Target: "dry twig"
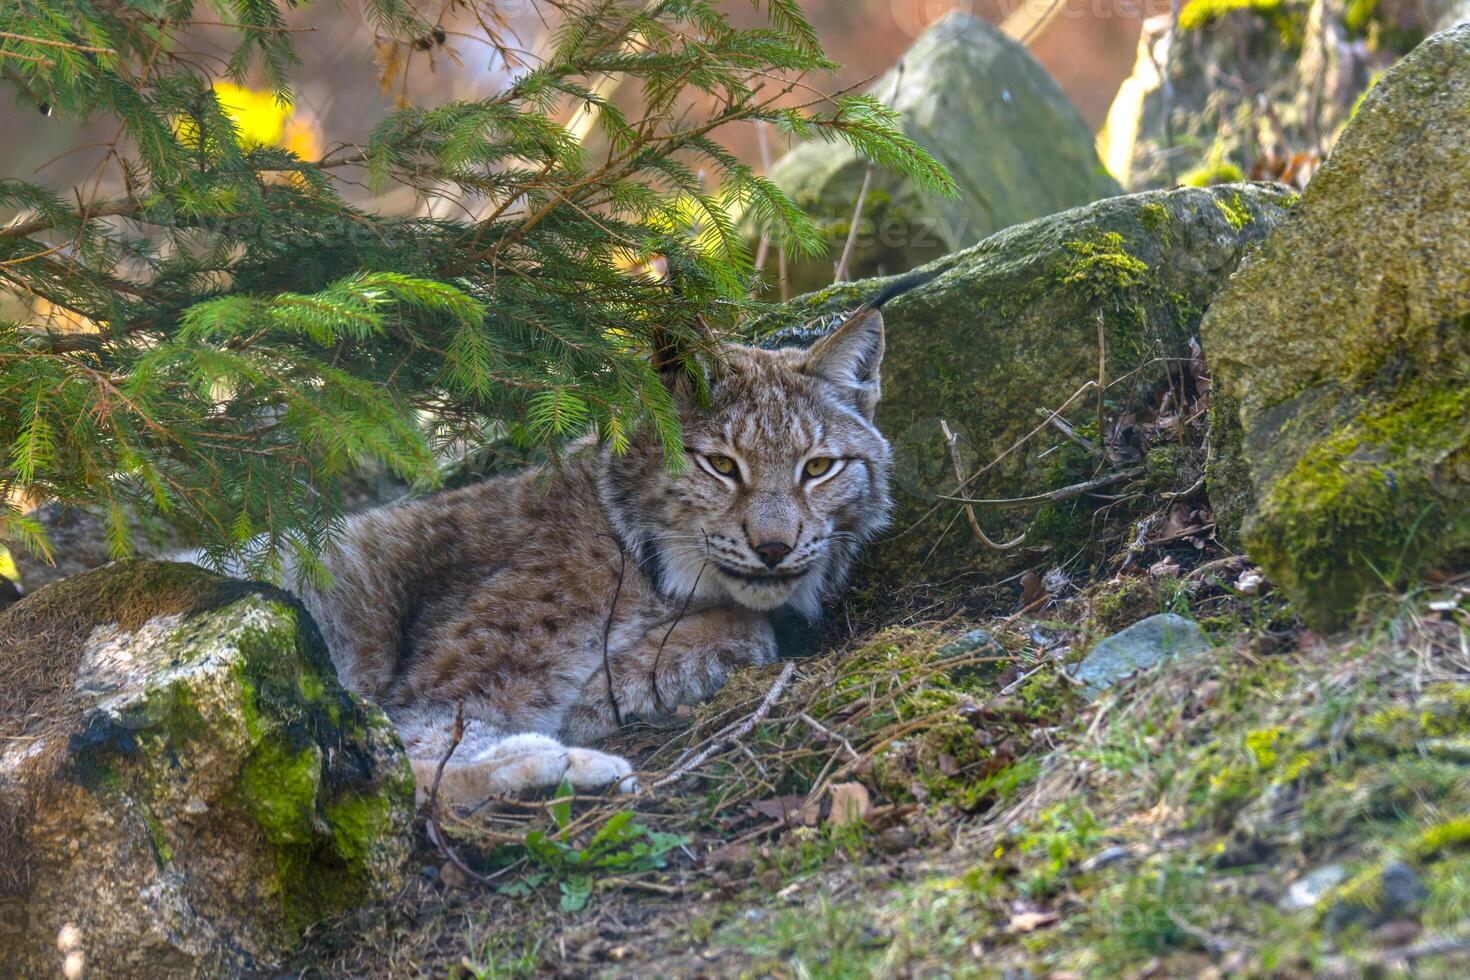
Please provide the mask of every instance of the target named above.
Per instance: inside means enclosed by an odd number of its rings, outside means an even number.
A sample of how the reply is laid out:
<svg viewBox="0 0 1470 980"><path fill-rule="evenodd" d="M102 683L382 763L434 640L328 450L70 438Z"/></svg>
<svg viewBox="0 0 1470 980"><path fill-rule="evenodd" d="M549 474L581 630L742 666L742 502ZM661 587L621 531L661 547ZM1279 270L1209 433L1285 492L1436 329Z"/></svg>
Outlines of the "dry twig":
<svg viewBox="0 0 1470 980"><path fill-rule="evenodd" d="M995 550L1011 550L1024 542L1026 535L1025 530L1011 541L1000 543L993 541L982 529L975 515L972 504L964 503L963 510L975 536L981 543ZM945 439L957 481L956 493L967 483L958 449L956 435L950 428L946 420L940 419L941 431Z"/></svg>
<svg viewBox="0 0 1470 980"><path fill-rule="evenodd" d="M756 710L726 736L715 741L687 761L680 763L668 774L648 785L650 790L659 788L682 779L722 748L747 734L764 719L781 695L794 673L796 665L795 661L788 661Z"/></svg>
<svg viewBox="0 0 1470 980"><path fill-rule="evenodd" d="M1016 498L978 499L940 495L940 499L960 503L989 506L1003 509L1031 507L1071 499L1101 488L1141 476L1144 471L1144 467L1135 467L1107 474L1093 479L1040 494Z"/></svg>

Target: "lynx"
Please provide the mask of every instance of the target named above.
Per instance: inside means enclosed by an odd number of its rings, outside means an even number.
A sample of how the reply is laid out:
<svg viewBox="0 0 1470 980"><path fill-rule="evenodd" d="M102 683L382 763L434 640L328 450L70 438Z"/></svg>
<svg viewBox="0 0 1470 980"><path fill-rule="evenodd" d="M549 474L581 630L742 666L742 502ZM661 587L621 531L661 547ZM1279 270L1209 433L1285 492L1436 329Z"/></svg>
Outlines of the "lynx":
<svg viewBox="0 0 1470 980"><path fill-rule="evenodd" d="M382 704L400 732L423 798L437 776L439 797L461 803L567 781L575 788L634 787L628 760L583 746L611 733L629 718L655 719L712 694L737 669L778 659L775 614L817 618L823 601L843 587L858 546L884 526L889 509L890 448L874 424L884 343L882 316L875 301L807 350L724 346L703 408L674 381L688 464L675 473L652 436L641 436L621 455L589 440L573 446L556 468L535 469L355 516L325 558L333 583L323 592L295 583L297 593L318 622L345 686ZM459 717L464 719L461 739L439 774Z"/></svg>

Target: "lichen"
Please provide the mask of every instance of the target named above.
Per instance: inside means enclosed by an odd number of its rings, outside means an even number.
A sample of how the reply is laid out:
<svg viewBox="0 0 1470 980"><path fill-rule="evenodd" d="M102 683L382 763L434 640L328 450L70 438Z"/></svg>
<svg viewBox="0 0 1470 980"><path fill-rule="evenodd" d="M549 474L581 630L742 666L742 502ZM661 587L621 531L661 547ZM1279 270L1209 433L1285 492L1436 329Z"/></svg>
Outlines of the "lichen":
<svg viewBox="0 0 1470 980"><path fill-rule="evenodd" d="M1420 860L1428 860L1436 857L1449 850L1470 847L1470 817L1458 817L1425 828L1409 847L1410 855Z"/></svg>
<svg viewBox="0 0 1470 980"><path fill-rule="evenodd" d="M1225 217L1233 229L1240 231L1253 220L1249 209L1242 200L1238 193L1233 193L1228 199L1217 195L1214 200L1217 207Z"/></svg>
<svg viewBox="0 0 1470 980"><path fill-rule="evenodd" d="M314 743L294 748L277 739L270 739L257 746L242 770L238 786L243 806L252 814L268 840L277 845L310 843L316 835L315 820L321 777L321 751Z"/></svg>
<svg viewBox="0 0 1470 980"><path fill-rule="evenodd" d="M1065 283L1082 283L1099 292L1110 290L1127 290L1141 285L1149 270L1148 264L1125 250L1123 235L1108 230L1090 239L1067 241L1064 246L1073 254L1073 260L1062 270L1061 281Z"/></svg>
<svg viewBox="0 0 1470 980"><path fill-rule="evenodd" d="M1245 737L1245 746L1260 768L1267 769L1271 768L1277 760L1277 744L1286 733L1284 728L1278 726L1248 732Z"/></svg>

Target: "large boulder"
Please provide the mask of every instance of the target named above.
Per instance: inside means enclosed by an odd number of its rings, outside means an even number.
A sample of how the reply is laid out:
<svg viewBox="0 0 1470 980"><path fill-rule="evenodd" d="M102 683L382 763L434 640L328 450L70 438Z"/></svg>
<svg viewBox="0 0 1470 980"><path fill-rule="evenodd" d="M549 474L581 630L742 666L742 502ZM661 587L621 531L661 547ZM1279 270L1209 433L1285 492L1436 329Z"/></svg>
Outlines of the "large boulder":
<svg viewBox="0 0 1470 980"><path fill-rule="evenodd" d="M902 78L897 66L873 84L869 93L900 112L903 131L948 167L960 190L958 200L942 200L922 193L910 182L876 167L847 276L852 279L901 272L971 244L1010 225L1118 193L1118 187L1098 162L1091 133L1051 76L1023 47L989 22L967 13L952 12L923 34L902 60ZM828 237L828 254L790 264L789 279L793 293L828 285L847 236L868 164L851 149L820 140L797 146L774 165L770 177L816 219Z"/></svg>
<svg viewBox="0 0 1470 980"><path fill-rule="evenodd" d="M943 582L967 572L994 573L1034 564L1060 543L1052 530L1032 526L1024 547L1002 552L977 545L957 506L939 498L955 493L957 482L943 427L948 426L966 474L995 461L1041 421L1038 410L1058 408L1099 372L1098 322L1105 324L1107 378L1130 380L1109 386L1109 404L1125 404L1130 390L1164 377L1160 356L1188 359L1201 315L1247 251L1281 220L1293 195L1275 185L1241 184L1204 189L1189 188L1112 198L1009 228L925 267L935 278L886 305L887 341L878 423L895 445L895 522L884 540L870 549L867 570L877 582ZM770 343L801 343L827 330L833 316L848 311L884 288L884 279L839 284L787 304L756 329L771 330ZM966 493L981 498L1016 498L1054 489L1068 480L1031 445L1026 452L1012 452L966 487ZM993 540L1032 525L1025 509L981 511ZM1066 416L1080 424L1095 416L1095 394L1074 399ZM1067 530L1087 538L1086 526Z"/></svg>
<svg viewBox="0 0 1470 980"><path fill-rule="evenodd" d="M186 565L137 561L111 565L46 587L0 614L0 967L0 976L56 976L67 957L96 977L228 976L271 967L297 943L305 926L358 904L390 898L401 886L412 843L413 779L396 734L382 712L341 688L312 620L290 596L262 586L226 580Z"/></svg>
<svg viewBox="0 0 1470 980"><path fill-rule="evenodd" d="M1216 388L1211 498L1240 500L1242 539L1251 553L1318 628L1336 626L1352 614L1363 597L1429 569L1464 566L1470 555L1470 25L1433 35L1383 77L1365 100L1331 158L1308 187L1292 219L1272 236L1211 309L1201 329Z"/></svg>

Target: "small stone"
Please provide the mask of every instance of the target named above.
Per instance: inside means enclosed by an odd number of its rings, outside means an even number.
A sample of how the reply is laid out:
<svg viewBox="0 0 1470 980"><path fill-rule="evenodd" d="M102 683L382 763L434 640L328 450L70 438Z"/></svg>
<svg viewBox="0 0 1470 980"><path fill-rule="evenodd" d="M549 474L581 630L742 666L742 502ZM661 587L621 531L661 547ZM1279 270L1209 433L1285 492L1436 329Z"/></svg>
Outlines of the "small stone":
<svg viewBox="0 0 1470 980"><path fill-rule="evenodd" d="M1133 857L1133 851L1128 847L1119 845L1110 847L1084 860L1078 867L1079 873L1089 873Z"/></svg>
<svg viewBox="0 0 1470 980"><path fill-rule="evenodd" d="M1329 910L1323 921L1323 928L1329 933L1336 933L1349 926L1357 924L1373 926L1394 920L1411 919L1417 916L1421 904L1428 895L1428 890L1412 867L1396 860L1383 868L1376 883L1359 893L1339 899Z"/></svg>
<svg viewBox="0 0 1470 980"><path fill-rule="evenodd" d="M1347 877L1347 871L1342 865L1332 864L1311 871L1291 884L1277 905L1284 912L1295 912L1305 910L1316 906L1328 892L1343 882Z"/></svg>
<svg viewBox="0 0 1470 980"><path fill-rule="evenodd" d="M996 646L992 635L988 630L978 628L969 631L952 641L939 648L936 652L937 659L946 659L970 653L989 647Z"/></svg>
<svg viewBox="0 0 1470 980"><path fill-rule="evenodd" d="M1170 612L1149 617L1098 642L1073 673L1074 678L1083 683L1089 698L1095 699L1105 690L1130 677L1173 657L1208 652L1210 643L1194 621Z"/></svg>
<svg viewBox="0 0 1470 980"><path fill-rule="evenodd" d="M1372 940L1374 944L1383 947L1395 947L1408 945L1418 938L1424 931L1420 923L1410 920L1394 920L1384 924L1373 931Z"/></svg>
<svg viewBox="0 0 1470 980"><path fill-rule="evenodd" d="M1180 565L1171 557L1166 557L1149 566L1148 571L1150 577L1157 579L1178 577L1180 573Z"/></svg>
<svg viewBox="0 0 1470 980"><path fill-rule="evenodd" d="M1401 912L1411 909L1428 897L1429 892L1413 868L1402 862L1390 863L1384 870L1381 879L1383 912Z"/></svg>

